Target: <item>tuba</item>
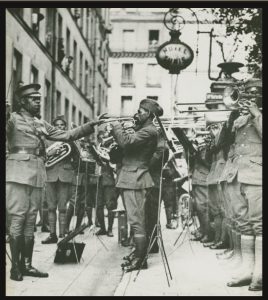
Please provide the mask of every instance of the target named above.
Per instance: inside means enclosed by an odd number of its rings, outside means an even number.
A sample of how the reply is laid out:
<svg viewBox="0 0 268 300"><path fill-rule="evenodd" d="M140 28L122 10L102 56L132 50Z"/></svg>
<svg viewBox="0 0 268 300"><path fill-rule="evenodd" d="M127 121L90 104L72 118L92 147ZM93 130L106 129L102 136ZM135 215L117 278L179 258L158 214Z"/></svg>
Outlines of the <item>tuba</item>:
<svg viewBox="0 0 268 300"><path fill-rule="evenodd" d="M54 165L62 160L68 156L71 152L71 147L68 143L62 142L56 142L54 143L46 149L46 154L47 160L46 158L45 166L48 168Z"/></svg>

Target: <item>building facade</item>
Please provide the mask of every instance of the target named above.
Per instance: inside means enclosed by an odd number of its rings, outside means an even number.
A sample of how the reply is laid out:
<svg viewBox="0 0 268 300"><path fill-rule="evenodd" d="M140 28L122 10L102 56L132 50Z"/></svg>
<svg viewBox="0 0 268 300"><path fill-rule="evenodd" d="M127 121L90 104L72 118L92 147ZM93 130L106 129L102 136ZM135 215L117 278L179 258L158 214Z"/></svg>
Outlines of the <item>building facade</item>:
<svg viewBox="0 0 268 300"><path fill-rule="evenodd" d="M8 8L6 12L6 83L7 99L11 104L14 111L16 107L15 89L21 84L37 83L41 84L42 101L41 112L42 118L50 122L58 115L63 114L67 118L69 129L71 122L80 125L107 110L108 84L109 36L111 32L109 17L109 8Z"/></svg>
<svg viewBox="0 0 268 300"><path fill-rule="evenodd" d="M174 102L199 103L204 103L206 99L206 95L210 90L211 81L208 77L210 35L208 34L213 27L215 31L224 25L214 23L213 18L209 19L203 14L199 14L199 28L195 19L189 15L184 15L186 23L181 32L180 40L190 46L194 52L194 59L191 65L180 73L178 76L169 74L169 72L158 65L155 56L156 51L161 44L170 40L169 30L165 27L163 22L165 13L169 10L166 8L112 8L110 14L111 21L113 29L110 39L111 57L109 63L109 76L111 83L109 90L109 98L108 109L111 115L116 116L132 116L136 111L140 100L147 97L156 100L164 109L164 116L168 117L179 113L174 110ZM222 52L220 48L214 40L213 44L211 62L211 73L216 78L220 71L216 64L223 62ZM201 34L197 35L197 31L207 32L207 34ZM243 58L236 53L239 62ZM180 108L187 110L188 106Z"/></svg>

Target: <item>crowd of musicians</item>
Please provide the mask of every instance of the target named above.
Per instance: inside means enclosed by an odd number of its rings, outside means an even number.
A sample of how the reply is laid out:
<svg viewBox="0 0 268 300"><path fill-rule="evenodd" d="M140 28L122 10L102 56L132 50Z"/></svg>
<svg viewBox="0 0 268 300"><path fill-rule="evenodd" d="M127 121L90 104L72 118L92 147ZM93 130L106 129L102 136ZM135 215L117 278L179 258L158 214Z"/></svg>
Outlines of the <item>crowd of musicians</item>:
<svg viewBox="0 0 268 300"><path fill-rule="evenodd" d="M79 229L86 214L88 225L99 226L96 235L106 235L113 238L113 224L119 197L123 201L130 230L130 237L126 245L131 241L135 249L124 260L121 266L126 272L147 268L147 252L157 253L161 244L157 238L157 228L161 199L164 203L167 221L166 228L177 229L179 213L179 197L187 193L182 186L183 181L175 180L178 176L175 157L184 158L189 162L187 179L191 181L191 215L198 220L198 228L192 232L192 241L199 241L212 250L223 249L216 257L235 271L227 286L238 286L249 285L249 290L262 290L262 114L256 102L256 97L260 103L262 81L254 78L245 82L246 93L253 95L242 108L232 111L227 121L208 124L209 138L205 144L199 145L192 152L185 146L183 151L175 154L171 152L166 136L153 122L154 118L163 116L163 110L157 102L151 99L142 99L135 117L135 124L128 124L117 121L109 124L109 136L112 136L117 146L110 161L105 161L98 153L98 148L106 138L107 131L98 131L98 145L93 142L95 127L104 123L105 118L100 118L70 130L64 116L59 116L53 120L52 125L40 118L41 97L39 84L31 84L20 87L17 91L18 107L17 111L11 113L7 106L6 127L7 142L6 179L7 231L9 235L12 267L10 273L10 279L21 282L24 276L48 277L48 273L43 272L32 266L32 259L37 216L40 212L41 231L49 233L41 244L56 244L58 240L67 236L74 227L72 223L76 219L75 229ZM49 157L57 157L59 148L54 145L59 142L70 145L70 154L55 163L47 164ZM87 159L82 159L81 150L87 150ZM107 211L108 225L105 224L105 206Z"/></svg>

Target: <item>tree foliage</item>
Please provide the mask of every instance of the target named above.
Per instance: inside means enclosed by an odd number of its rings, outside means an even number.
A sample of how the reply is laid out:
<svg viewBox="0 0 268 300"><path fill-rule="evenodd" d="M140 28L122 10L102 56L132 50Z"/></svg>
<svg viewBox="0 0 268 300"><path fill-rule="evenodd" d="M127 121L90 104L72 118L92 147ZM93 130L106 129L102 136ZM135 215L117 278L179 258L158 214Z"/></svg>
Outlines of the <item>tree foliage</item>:
<svg viewBox="0 0 268 300"><path fill-rule="evenodd" d="M254 42L250 45L245 46L245 51L247 51L248 69L250 73L260 74L262 67L262 8L213 8L212 11L217 18L218 23L226 24L226 33L228 37L235 34L238 39L243 39L244 34L250 34Z"/></svg>

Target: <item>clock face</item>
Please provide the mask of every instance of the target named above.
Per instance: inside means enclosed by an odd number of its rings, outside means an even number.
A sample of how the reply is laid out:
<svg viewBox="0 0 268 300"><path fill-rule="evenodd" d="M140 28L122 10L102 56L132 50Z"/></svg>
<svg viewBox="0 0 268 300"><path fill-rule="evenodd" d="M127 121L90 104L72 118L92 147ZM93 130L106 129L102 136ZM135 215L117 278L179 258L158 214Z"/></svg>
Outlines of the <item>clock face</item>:
<svg viewBox="0 0 268 300"><path fill-rule="evenodd" d="M162 45L158 50L156 56L156 58L158 62L163 68L171 70L176 73L176 69L178 73L183 69L190 65L193 60L194 55L192 49L187 45L183 43L177 43L167 42Z"/></svg>

